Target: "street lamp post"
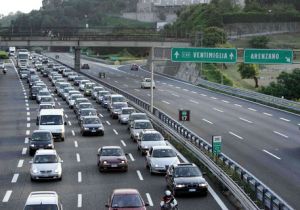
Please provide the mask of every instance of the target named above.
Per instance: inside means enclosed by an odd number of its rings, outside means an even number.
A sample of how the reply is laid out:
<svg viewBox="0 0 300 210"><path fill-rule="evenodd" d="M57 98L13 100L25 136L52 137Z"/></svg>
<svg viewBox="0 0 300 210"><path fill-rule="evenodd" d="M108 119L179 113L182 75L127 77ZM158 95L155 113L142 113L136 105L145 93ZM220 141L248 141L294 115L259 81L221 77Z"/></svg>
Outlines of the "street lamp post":
<svg viewBox="0 0 300 210"><path fill-rule="evenodd" d="M88 15L86 14L84 15L85 19L85 24L86 22L85 26L87 30L89 28L88 19Z"/></svg>
<svg viewBox="0 0 300 210"><path fill-rule="evenodd" d="M154 72L154 47L152 47L151 50L151 97L150 110L153 115L153 93L154 95L153 90Z"/></svg>

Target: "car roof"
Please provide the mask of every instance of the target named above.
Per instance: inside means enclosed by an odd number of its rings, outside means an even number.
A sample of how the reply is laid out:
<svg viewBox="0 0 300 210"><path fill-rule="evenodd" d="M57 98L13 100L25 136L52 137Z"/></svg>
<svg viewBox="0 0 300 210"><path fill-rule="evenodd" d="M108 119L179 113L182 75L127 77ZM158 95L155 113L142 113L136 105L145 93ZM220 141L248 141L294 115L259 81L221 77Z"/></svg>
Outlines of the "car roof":
<svg viewBox="0 0 300 210"><path fill-rule="evenodd" d="M35 154L36 155L57 155L57 153L55 149L38 149Z"/></svg>
<svg viewBox="0 0 300 210"><path fill-rule="evenodd" d="M150 134L157 133L162 134L160 132L154 129L145 129L147 130L143 130L142 133L145 134ZM136 119L135 121L137 121Z"/></svg>
<svg viewBox="0 0 300 210"><path fill-rule="evenodd" d="M40 113L40 115L59 115L57 114L62 115L63 115L63 109L42 109Z"/></svg>
<svg viewBox="0 0 300 210"><path fill-rule="evenodd" d="M33 133L51 133L51 131L47 130L34 130Z"/></svg>
<svg viewBox="0 0 300 210"><path fill-rule="evenodd" d="M115 189L113 192L113 194L139 194L139 191L137 189L129 188L125 188L121 189Z"/></svg>
<svg viewBox="0 0 300 210"><path fill-rule="evenodd" d="M180 163L176 164L173 164L175 168L176 167L185 167L189 166L191 167L195 167L199 168L193 163Z"/></svg>
<svg viewBox="0 0 300 210"><path fill-rule="evenodd" d="M134 108L132 107L123 107L120 109L125 110L129 110L127 109L134 110Z"/></svg>
<svg viewBox="0 0 300 210"><path fill-rule="evenodd" d="M102 146L104 147L100 147L103 149L123 149L119 146Z"/></svg>
<svg viewBox="0 0 300 210"><path fill-rule="evenodd" d="M134 120L134 123L145 122L150 122L150 120L146 119L137 119L139 120Z"/></svg>
<svg viewBox="0 0 300 210"><path fill-rule="evenodd" d="M26 205L43 204L58 204L58 196L56 192L54 191L34 191L36 192L31 192L27 199L26 204Z"/></svg>
<svg viewBox="0 0 300 210"><path fill-rule="evenodd" d="M174 149L170 146L166 145L162 145L158 146L159 145L155 146L152 146L153 151L154 150L157 149L169 149L173 150Z"/></svg>
<svg viewBox="0 0 300 210"><path fill-rule="evenodd" d="M79 110L84 111L98 111L94 108L82 108Z"/></svg>
<svg viewBox="0 0 300 210"><path fill-rule="evenodd" d="M146 113L136 112L135 113L131 113L132 116L137 115L146 115Z"/></svg>
<svg viewBox="0 0 300 210"><path fill-rule="evenodd" d="M89 119L94 118L101 119L97 116L83 116L84 119Z"/></svg>

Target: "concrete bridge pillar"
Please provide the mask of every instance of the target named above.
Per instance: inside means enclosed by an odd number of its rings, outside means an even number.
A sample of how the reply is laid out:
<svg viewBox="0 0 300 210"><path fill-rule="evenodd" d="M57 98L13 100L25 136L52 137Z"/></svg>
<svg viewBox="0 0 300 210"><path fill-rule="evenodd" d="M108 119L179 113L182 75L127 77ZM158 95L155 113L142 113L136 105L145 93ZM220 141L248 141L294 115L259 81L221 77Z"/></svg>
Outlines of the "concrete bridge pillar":
<svg viewBox="0 0 300 210"><path fill-rule="evenodd" d="M75 63L74 67L75 71L80 71L81 64L80 63L80 54L81 56L80 51L80 47L75 47L75 58L74 63Z"/></svg>

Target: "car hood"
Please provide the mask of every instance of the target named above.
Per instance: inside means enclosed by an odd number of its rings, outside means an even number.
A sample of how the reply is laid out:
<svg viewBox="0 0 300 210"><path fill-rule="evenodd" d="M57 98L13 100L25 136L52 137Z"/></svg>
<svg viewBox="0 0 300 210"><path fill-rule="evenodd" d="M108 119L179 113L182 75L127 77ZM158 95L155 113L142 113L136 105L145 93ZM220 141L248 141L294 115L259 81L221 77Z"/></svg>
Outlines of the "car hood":
<svg viewBox="0 0 300 210"><path fill-rule="evenodd" d="M125 118L129 119L129 114L120 114L120 118Z"/></svg>
<svg viewBox="0 0 300 210"><path fill-rule="evenodd" d="M166 146L166 142L163 140L161 141L141 141L140 145L143 147L147 147L149 148L153 146Z"/></svg>
<svg viewBox="0 0 300 210"><path fill-rule="evenodd" d="M51 163L37 164L33 163L31 167L32 171L33 170L35 169L39 171L44 170L51 170L53 171L59 168L61 168L61 163Z"/></svg>
<svg viewBox="0 0 300 210"><path fill-rule="evenodd" d="M202 177L176 177L178 178L174 177L174 180L176 184L180 184L195 183L206 183L206 180Z"/></svg>
<svg viewBox="0 0 300 210"><path fill-rule="evenodd" d="M100 161L104 161L115 162L119 162L123 160L126 160L126 157L122 156L101 156L100 159Z"/></svg>
<svg viewBox="0 0 300 210"><path fill-rule="evenodd" d="M150 157L151 164L157 167L165 167L166 165L168 166L174 164L179 163L179 161L177 157L172 157L160 158Z"/></svg>
<svg viewBox="0 0 300 210"><path fill-rule="evenodd" d="M101 127L102 127L102 124L83 124L83 127L88 128Z"/></svg>

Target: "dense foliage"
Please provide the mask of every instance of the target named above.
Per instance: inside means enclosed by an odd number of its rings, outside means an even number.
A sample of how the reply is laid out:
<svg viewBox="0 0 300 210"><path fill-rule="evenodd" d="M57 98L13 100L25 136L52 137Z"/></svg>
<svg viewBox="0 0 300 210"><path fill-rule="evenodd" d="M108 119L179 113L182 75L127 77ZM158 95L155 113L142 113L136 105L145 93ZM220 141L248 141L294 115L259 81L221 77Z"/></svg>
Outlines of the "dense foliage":
<svg viewBox="0 0 300 210"><path fill-rule="evenodd" d="M0 51L0 59L8 59L9 58L8 53L4 51Z"/></svg>
<svg viewBox="0 0 300 210"><path fill-rule="evenodd" d="M270 38L267 36L258 36L251 38L249 41L249 43L252 48L256 48L261 49L267 48L268 42L269 44Z"/></svg>
<svg viewBox="0 0 300 210"><path fill-rule="evenodd" d="M255 88L259 87L258 86L258 80L259 70L257 65L255 64L250 64L240 63L238 68L238 72L240 73L242 79L254 79L255 83Z"/></svg>

